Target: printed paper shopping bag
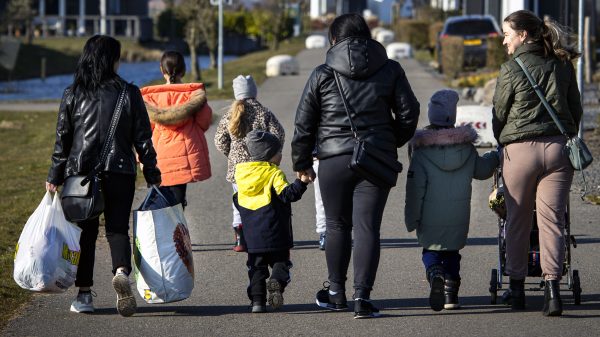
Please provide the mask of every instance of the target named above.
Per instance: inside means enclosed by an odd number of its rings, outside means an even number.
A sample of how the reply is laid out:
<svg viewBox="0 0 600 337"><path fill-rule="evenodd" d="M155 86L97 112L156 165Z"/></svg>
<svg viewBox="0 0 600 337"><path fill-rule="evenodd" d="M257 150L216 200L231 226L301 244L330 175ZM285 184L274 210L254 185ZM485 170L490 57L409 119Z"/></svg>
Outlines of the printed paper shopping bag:
<svg viewBox="0 0 600 337"><path fill-rule="evenodd" d="M159 189L153 185L146 198L138 210L134 212L134 273L137 289L141 297L148 303L165 303L183 300L189 297L194 286L194 273L191 240L181 204L173 206Z"/></svg>

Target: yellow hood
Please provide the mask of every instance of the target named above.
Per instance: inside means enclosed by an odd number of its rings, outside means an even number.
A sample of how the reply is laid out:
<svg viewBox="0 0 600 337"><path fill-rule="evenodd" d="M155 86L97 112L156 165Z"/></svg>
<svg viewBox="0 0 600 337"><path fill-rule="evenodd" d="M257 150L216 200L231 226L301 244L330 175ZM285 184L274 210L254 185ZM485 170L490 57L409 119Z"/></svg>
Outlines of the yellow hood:
<svg viewBox="0 0 600 337"><path fill-rule="evenodd" d="M283 172L277 165L267 162L244 162L236 165L235 174L235 179L238 190L238 204L243 207L251 210L255 210L271 203L271 192L273 188L278 196L285 187L289 185Z"/></svg>

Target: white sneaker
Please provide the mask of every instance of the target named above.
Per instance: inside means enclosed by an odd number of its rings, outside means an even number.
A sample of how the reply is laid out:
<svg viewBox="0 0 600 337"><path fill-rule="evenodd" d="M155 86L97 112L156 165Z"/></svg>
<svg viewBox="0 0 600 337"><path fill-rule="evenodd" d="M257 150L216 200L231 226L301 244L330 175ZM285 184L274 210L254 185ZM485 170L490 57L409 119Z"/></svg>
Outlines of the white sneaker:
<svg viewBox="0 0 600 337"><path fill-rule="evenodd" d="M70 309L71 312L82 313L90 313L94 312L93 300L92 296L93 296L91 292L79 292L76 299L72 303Z"/></svg>
<svg viewBox="0 0 600 337"><path fill-rule="evenodd" d="M117 294L117 301L116 306L118 311L121 316L127 317L132 316L136 311L137 307L135 299L132 292L127 274L122 272L118 271L113 278L112 283L113 287Z"/></svg>

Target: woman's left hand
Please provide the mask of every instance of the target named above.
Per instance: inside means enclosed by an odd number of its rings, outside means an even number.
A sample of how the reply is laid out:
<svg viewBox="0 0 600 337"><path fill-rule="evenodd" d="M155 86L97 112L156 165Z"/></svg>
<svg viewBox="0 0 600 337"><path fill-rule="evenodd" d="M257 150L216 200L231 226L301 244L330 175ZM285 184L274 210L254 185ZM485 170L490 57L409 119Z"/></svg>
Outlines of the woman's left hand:
<svg viewBox="0 0 600 337"><path fill-rule="evenodd" d="M46 190L52 192L56 192L58 187L58 186L48 182L46 182Z"/></svg>

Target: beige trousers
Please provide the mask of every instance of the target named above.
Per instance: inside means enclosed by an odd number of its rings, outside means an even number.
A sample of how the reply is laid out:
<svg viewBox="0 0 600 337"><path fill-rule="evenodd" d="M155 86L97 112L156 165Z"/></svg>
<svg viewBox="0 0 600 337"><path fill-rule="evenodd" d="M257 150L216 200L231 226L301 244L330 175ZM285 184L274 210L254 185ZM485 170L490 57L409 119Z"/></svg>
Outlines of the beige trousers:
<svg viewBox="0 0 600 337"><path fill-rule="evenodd" d="M523 279L527 276L529 241L535 208L537 215L537 223L539 230L540 253L542 272L545 279L549 280L556 279L560 280L563 272L563 265L565 253L565 239L564 235L565 219L570 189L574 172L565 149L566 138L562 136L550 136L512 143L504 147L503 154L503 176L505 183L505 194L507 213L506 242L506 272L513 279Z"/></svg>

